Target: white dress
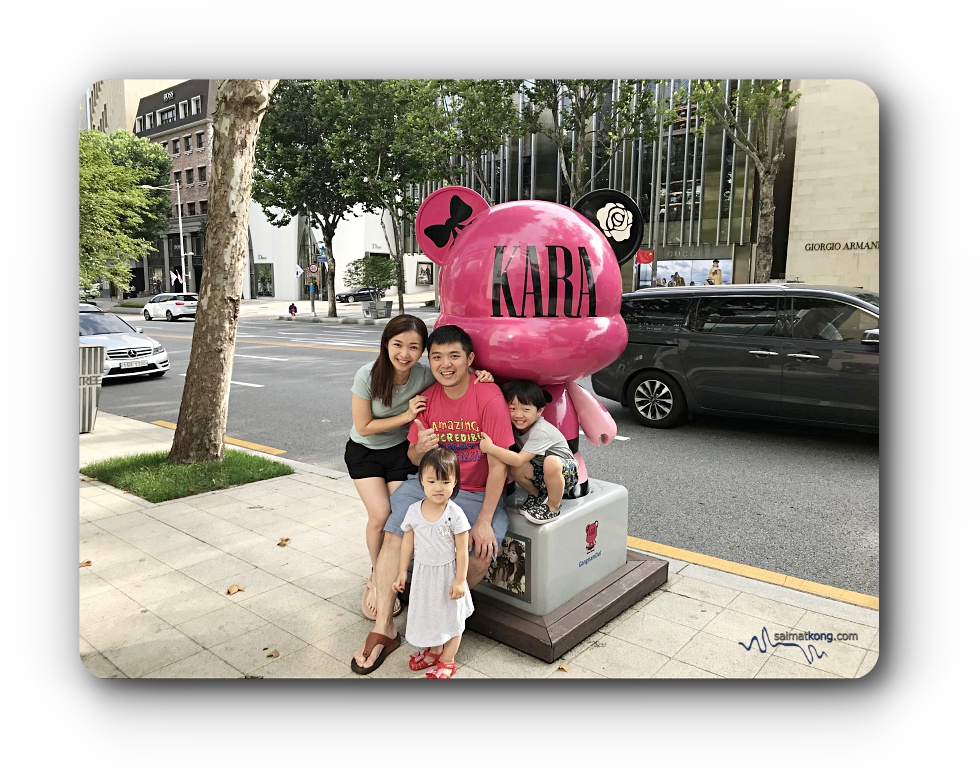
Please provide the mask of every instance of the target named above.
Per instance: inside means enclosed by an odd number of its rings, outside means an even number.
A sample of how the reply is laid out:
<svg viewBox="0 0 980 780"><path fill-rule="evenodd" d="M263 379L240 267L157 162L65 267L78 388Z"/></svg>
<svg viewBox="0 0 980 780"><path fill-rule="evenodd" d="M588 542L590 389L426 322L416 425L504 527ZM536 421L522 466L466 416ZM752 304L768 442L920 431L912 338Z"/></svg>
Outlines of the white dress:
<svg viewBox="0 0 980 780"><path fill-rule="evenodd" d="M466 618L474 612L473 600L468 586L464 581L464 596L455 600L450 597L450 586L456 576L455 534L470 530L470 524L459 506L450 500L440 518L434 523L428 522L421 513L421 500L411 505L401 526L402 531L414 531L414 564L410 593L406 632L406 640L415 647L425 648L442 644L463 632Z"/></svg>

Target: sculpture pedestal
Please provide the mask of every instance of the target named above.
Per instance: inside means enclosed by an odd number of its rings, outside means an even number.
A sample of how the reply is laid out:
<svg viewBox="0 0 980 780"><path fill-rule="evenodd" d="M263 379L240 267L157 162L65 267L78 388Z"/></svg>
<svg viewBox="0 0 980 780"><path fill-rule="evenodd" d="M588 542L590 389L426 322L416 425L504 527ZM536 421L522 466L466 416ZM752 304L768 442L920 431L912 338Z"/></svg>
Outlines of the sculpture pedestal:
<svg viewBox="0 0 980 780"><path fill-rule="evenodd" d="M666 581L667 562L644 553L627 550L627 491L623 486L592 479L589 494L577 499L564 499L559 519L543 525L532 524L516 511L527 495L519 488L505 501L511 523L496 563L490 568L487 579L472 590L476 611L468 620L466 627L549 662L553 660ZM523 560L523 576L513 560Z"/></svg>
<svg viewBox="0 0 980 780"><path fill-rule="evenodd" d="M467 619L466 628L550 663L556 660L611 620L666 582L668 565L666 561L636 550L628 550L627 563L548 615L537 616L488 596L484 589L476 588L472 594L476 611Z"/></svg>

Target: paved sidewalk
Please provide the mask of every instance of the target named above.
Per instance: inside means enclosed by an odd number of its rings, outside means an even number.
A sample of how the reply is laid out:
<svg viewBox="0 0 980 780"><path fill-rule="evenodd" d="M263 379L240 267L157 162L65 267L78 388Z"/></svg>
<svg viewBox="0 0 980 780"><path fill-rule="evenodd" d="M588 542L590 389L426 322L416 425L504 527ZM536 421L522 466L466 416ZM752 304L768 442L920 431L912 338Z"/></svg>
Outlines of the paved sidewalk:
<svg viewBox="0 0 980 780"><path fill-rule="evenodd" d="M371 567L364 544L364 510L347 475L277 457L295 467L294 475L155 505L80 475L79 562L92 561L79 569L80 656L91 673L99 678L322 678L383 679L424 677L407 666L413 648L404 642L372 676L353 675L348 664L373 625L360 613L360 599ZM878 662L878 611L669 558L668 582L551 664L469 631L463 635L457 678L853 678L865 675ZM172 442L173 430L99 411L93 432L79 435L80 465L119 455L166 450ZM848 639L805 641L773 648L777 633L808 633L848 634ZM403 633L407 610L395 620ZM242 589L229 596L232 584Z"/></svg>

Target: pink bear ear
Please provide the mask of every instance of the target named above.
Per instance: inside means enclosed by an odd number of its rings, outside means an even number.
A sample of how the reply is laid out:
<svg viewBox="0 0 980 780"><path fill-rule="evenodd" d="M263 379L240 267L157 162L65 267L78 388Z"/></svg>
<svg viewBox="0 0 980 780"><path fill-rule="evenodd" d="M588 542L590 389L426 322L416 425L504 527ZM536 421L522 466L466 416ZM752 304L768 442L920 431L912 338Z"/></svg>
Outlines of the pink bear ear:
<svg viewBox="0 0 980 780"><path fill-rule="evenodd" d="M440 189L427 196L420 206L415 221L415 232L421 251L430 259L440 265L444 263L460 233L477 216L490 208L489 204L476 192L468 188L457 186L448 186Z"/></svg>
<svg viewBox="0 0 980 780"><path fill-rule="evenodd" d="M622 265L633 256L642 243L644 225L641 212L637 204L625 193L611 189L599 189L591 192L579 199L571 208L580 213L601 231L616 254L618 264Z"/></svg>

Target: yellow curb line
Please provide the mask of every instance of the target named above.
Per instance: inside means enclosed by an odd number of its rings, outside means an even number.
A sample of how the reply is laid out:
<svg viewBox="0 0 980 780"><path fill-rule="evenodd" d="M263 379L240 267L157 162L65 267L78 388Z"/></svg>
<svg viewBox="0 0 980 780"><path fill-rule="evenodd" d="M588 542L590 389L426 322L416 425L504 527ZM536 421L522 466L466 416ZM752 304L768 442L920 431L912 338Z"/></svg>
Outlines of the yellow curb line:
<svg viewBox="0 0 980 780"><path fill-rule="evenodd" d="M288 451L266 446L229 437L224 437L225 444L231 444L245 448L262 452L274 455L282 455ZM165 421L153 421L153 424L176 431L176 424Z"/></svg>
<svg viewBox="0 0 980 780"><path fill-rule="evenodd" d="M627 536L628 545L634 548L745 577L766 582L804 592L878 610L880 598L860 593L846 590L726 560L657 543L635 537Z"/></svg>

